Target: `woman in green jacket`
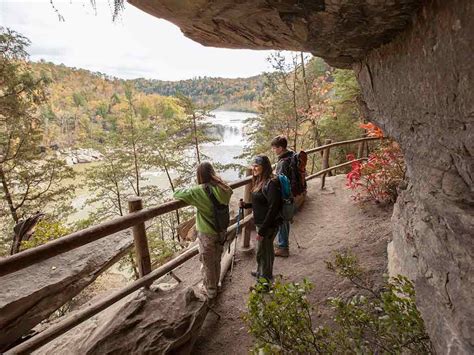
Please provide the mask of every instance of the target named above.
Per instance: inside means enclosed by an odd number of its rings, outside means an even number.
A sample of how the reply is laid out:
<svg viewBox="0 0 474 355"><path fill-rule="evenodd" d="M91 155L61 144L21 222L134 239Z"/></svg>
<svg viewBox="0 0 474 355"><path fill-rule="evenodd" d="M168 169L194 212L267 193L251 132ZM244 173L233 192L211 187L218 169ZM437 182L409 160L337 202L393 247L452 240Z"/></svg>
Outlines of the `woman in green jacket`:
<svg viewBox="0 0 474 355"><path fill-rule="evenodd" d="M203 162L197 166L197 181L199 185L186 189L178 189L174 194L174 198L182 200L191 205L196 207L196 229L198 233L199 249L204 281L203 280L204 291L209 299L215 298L217 294L217 289L220 273L220 266L222 250L222 242L225 241L225 233L218 233L214 225L214 215L213 204L205 190L205 186L209 185L212 193L220 204L228 205L233 191L219 176L217 176L213 167L209 162Z"/></svg>

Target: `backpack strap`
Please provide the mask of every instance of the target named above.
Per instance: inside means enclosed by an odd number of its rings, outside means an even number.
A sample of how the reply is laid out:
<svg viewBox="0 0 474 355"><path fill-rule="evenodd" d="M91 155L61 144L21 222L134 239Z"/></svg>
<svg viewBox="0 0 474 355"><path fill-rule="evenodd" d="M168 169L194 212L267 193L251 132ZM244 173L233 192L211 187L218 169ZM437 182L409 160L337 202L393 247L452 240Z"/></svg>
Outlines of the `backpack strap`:
<svg viewBox="0 0 474 355"><path fill-rule="evenodd" d="M204 186L204 190L211 201L213 208L214 221L212 218L210 220L203 214L200 215L212 226L216 229L217 227L216 225L217 221L215 221L215 211L223 204L220 204L213 193L209 184L205 184ZM223 244L225 243L220 243Z"/></svg>
<svg viewBox="0 0 474 355"><path fill-rule="evenodd" d="M294 152L293 154L289 155L286 157L282 159L282 170L283 171L279 172L287 176L290 180L292 179L291 174L292 176L292 162L294 158L295 154Z"/></svg>
<svg viewBox="0 0 474 355"><path fill-rule="evenodd" d="M204 189L206 192L213 205L216 207L221 205L221 204L216 198L214 194L211 189L209 184L205 184L204 187Z"/></svg>
<svg viewBox="0 0 474 355"><path fill-rule="evenodd" d="M269 184L273 181L277 183L279 185L277 185L280 189L281 191L281 187L280 182L278 177L270 179L266 182L266 183L262 188L262 193L267 200L268 202L268 197L267 193L269 186Z"/></svg>

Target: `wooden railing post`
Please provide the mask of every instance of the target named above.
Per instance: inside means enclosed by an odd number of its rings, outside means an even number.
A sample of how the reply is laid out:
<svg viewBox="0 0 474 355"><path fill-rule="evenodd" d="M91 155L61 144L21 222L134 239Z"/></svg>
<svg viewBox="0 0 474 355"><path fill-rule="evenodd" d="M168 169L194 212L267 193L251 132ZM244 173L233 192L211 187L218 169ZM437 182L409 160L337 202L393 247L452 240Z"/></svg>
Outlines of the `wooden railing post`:
<svg viewBox="0 0 474 355"><path fill-rule="evenodd" d="M151 264L149 251L144 221L133 226L133 234L136 256L136 261L138 266L140 279L151 272ZM128 200L129 214L143 209L142 199L139 197L133 197Z"/></svg>
<svg viewBox="0 0 474 355"><path fill-rule="evenodd" d="M363 141L358 144L357 158L359 159L362 158L364 154L364 150L366 142L364 141Z"/></svg>
<svg viewBox="0 0 474 355"><path fill-rule="evenodd" d="M328 147L323 150L322 165L322 170L329 168L329 160L330 148ZM324 189L325 183L326 173L324 173L321 178L321 189ZM332 140L330 139L326 139L325 141L325 145L331 144Z"/></svg>
<svg viewBox="0 0 474 355"><path fill-rule="evenodd" d="M252 223L248 223L243 229L242 231L243 239L242 246L245 250L246 249L250 247L250 236L253 225ZM251 182L247 184L246 184L244 188L244 194L243 199L245 203L251 202L252 183ZM246 176L251 176L252 174L252 169L247 167L246 172ZM244 217L250 214L252 212L248 209L244 209Z"/></svg>

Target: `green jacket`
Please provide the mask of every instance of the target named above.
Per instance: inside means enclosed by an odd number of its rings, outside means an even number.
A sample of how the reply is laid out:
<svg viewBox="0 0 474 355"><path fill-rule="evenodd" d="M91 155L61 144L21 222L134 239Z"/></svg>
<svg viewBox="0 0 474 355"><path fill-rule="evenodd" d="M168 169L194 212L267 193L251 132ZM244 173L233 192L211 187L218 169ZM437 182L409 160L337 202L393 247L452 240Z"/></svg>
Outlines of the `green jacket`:
<svg viewBox="0 0 474 355"><path fill-rule="evenodd" d="M210 221L214 219L212 203L204 189L204 185L198 185L193 187L185 189L180 189L176 190L173 196L175 198L183 201L191 205L196 207L196 230L204 234L213 235L218 235ZM211 186L211 190L216 198L220 203L228 205L233 191L232 189L226 190L216 186Z"/></svg>

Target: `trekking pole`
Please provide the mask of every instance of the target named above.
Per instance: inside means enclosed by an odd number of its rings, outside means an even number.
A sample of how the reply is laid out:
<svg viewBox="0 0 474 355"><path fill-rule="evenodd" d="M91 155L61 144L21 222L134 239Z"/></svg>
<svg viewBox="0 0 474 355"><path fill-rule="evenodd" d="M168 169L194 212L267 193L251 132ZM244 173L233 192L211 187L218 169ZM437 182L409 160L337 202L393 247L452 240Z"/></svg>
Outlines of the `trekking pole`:
<svg viewBox="0 0 474 355"><path fill-rule="evenodd" d="M293 235L294 239L297 245L297 248L306 249L300 246L302 245L300 245L296 236L296 233L295 232L291 233L291 229L290 232L290 234L294 234Z"/></svg>
<svg viewBox="0 0 474 355"><path fill-rule="evenodd" d="M237 239L240 232L240 221L243 214L243 208L241 207L239 207L239 211L237 219L237 225L235 238L234 243L234 248L232 257L231 262L231 264L229 276L230 282L232 278L233 268L235 260L235 256L237 245Z"/></svg>
<svg viewBox="0 0 474 355"><path fill-rule="evenodd" d="M293 231L293 235L298 248L302 248L301 247L299 243L297 237L296 239L296 235Z"/></svg>

